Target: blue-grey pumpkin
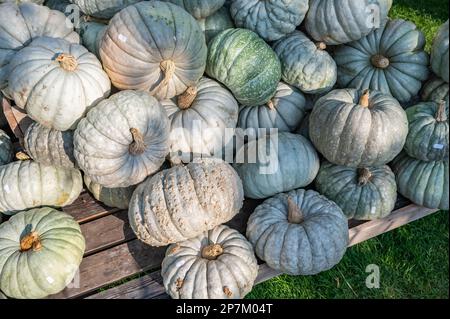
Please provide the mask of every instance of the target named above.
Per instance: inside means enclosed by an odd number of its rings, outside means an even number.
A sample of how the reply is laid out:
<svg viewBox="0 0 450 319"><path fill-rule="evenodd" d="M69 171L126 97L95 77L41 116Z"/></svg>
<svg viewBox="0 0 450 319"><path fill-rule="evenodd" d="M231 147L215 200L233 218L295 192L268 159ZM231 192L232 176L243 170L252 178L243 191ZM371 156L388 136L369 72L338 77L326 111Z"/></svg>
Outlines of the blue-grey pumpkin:
<svg viewBox="0 0 450 319"><path fill-rule="evenodd" d="M449 81L449 19L441 27L438 32L434 40L431 53L431 66L434 72L448 83Z"/></svg>
<svg viewBox="0 0 450 319"><path fill-rule="evenodd" d="M445 101L447 109L449 106L449 84L440 78L434 75L432 75L428 82L423 86L421 96L423 101L430 101L438 103Z"/></svg>

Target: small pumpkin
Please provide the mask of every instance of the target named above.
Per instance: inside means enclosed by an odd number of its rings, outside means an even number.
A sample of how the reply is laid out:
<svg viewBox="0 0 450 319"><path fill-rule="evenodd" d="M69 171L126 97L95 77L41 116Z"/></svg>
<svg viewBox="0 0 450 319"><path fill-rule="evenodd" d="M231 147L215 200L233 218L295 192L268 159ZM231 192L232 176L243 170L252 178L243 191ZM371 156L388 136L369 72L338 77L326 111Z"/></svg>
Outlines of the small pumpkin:
<svg viewBox="0 0 450 319"><path fill-rule="evenodd" d="M440 103L443 99L446 103L447 110L449 106L449 84L443 80L436 76L432 76L429 80L423 87L421 96L423 101L428 101Z"/></svg>
<svg viewBox="0 0 450 319"><path fill-rule="evenodd" d="M235 28L234 23L231 17L228 8L223 7L210 16L206 18L197 20L199 24L205 35L206 42L207 44L217 35L221 32L228 29Z"/></svg>
<svg viewBox="0 0 450 319"><path fill-rule="evenodd" d="M346 251L349 239L347 219L340 208L332 201L312 190L307 191L299 189L286 193L280 194L268 199L255 209L248 222L246 234L255 249L256 255L267 263L269 267L293 275L314 275L330 269L340 262Z"/></svg>
<svg viewBox="0 0 450 319"><path fill-rule="evenodd" d="M109 188L127 187L142 182L146 177L155 172L161 167L169 150L169 122L166 113L160 103L146 92L140 91L122 91L101 102L87 114L85 118L81 120L74 134L74 155L80 168L95 182Z"/></svg>
<svg viewBox="0 0 450 319"><path fill-rule="evenodd" d="M310 117L310 136L311 140L318 150L328 161L338 165L353 167L382 166L392 160L402 151L408 132L408 120L405 112L396 99L388 95L375 91L359 91L355 89L343 89L332 91L317 101Z"/></svg>
<svg viewBox="0 0 450 319"><path fill-rule="evenodd" d="M250 292L258 273L258 264L252 246L242 234L224 225L221 225L192 239L172 245L167 250L162 265L161 273L166 291L173 299L241 299Z"/></svg>
<svg viewBox="0 0 450 319"><path fill-rule="evenodd" d="M449 161L439 161L427 162L416 159L409 156L403 151L392 163L392 167L397 179L399 193L413 202L418 205L433 209L449 210Z"/></svg>
<svg viewBox="0 0 450 319"><path fill-rule="evenodd" d="M237 27L249 29L255 32L266 41L275 41L292 32L301 24L309 8L308 0L276 0L266 1L254 0L250 1L246 0L233 0L230 9L233 18Z"/></svg>
<svg viewBox="0 0 450 319"><path fill-rule="evenodd" d="M89 191L94 197L97 200L101 202L110 207L113 207L121 209L128 209L130 200L134 191L137 186L132 186L121 188L107 188L97 183L93 182L89 176L84 175L84 182Z"/></svg>
<svg viewBox="0 0 450 319"><path fill-rule="evenodd" d="M211 77L222 83L228 87L240 104L247 106L253 106L265 104L271 99L276 91L279 82L281 78L281 65L274 51L255 33L249 30L241 29L229 29L220 33L210 42L207 62L206 73Z"/></svg>
<svg viewBox="0 0 450 319"><path fill-rule="evenodd" d="M10 163L13 159L14 156L13 151L13 146L10 138L4 131L0 129L0 166Z"/></svg>
<svg viewBox="0 0 450 319"><path fill-rule="evenodd" d="M158 173L138 186L133 194L129 208L129 220L132 228L140 240L152 246L163 246L196 237L202 233L230 220L240 211L244 199L241 180L230 165L220 159L204 158L184 166L178 165Z"/></svg>
<svg viewBox="0 0 450 319"><path fill-rule="evenodd" d="M100 54L103 64L115 87L122 89L144 90L149 92L160 100L168 99L181 94L189 87L195 85L204 73L207 54L207 49L204 35L197 21L183 9L169 2L153 1L143 1L124 9L111 20L100 45Z"/></svg>
<svg viewBox="0 0 450 319"><path fill-rule="evenodd" d="M11 298L22 299L34 299L43 298L61 291L72 281L80 265L85 249L85 241L78 224L72 217L67 214L54 209L45 207L21 212L11 218L6 222L0 225L0 289Z"/></svg>
<svg viewBox="0 0 450 319"><path fill-rule="evenodd" d="M394 209L397 197L397 188L395 176L391 170L387 165L376 167L355 168L340 166L326 162L322 164L315 182L317 190L323 195L337 204L349 219L366 220L371 220L383 218L389 215Z"/></svg>
<svg viewBox="0 0 450 319"><path fill-rule="evenodd" d="M79 31L82 41L82 43L90 52L95 54L100 59L100 47L102 39L107 29L107 25L98 22L80 21L80 27Z"/></svg>
<svg viewBox="0 0 450 319"><path fill-rule="evenodd" d="M108 1L102 0L70 0L72 3L77 5L81 10L81 11L87 15L92 16L99 18L108 19L112 18L115 14L124 8L142 0L106 0Z"/></svg>
<svg viewBox="0 0 450 319"><path fill-rule="evenodd" d="M436 74L448 83L449 83L449 19L441 26L434 40L431 52L431 67L435 74Z"/></svg>
<svg viewBox="0 0 450 319"><path fill-rule="evenodd" d="M197 19L203 19L208 17L212 15L224 6L225 0L187 0L189 1L181 0L162 0L167 1L177 5L181 7Z"/></svg>
<svg viewBox="0 0 450 319"><path fill-rule="evenodd" d="M333 55L338 66L338 84L344 88L353 87L351 88L377 90L391 95L401 102L408 102L420 91L423 81L427 80L429 73L428 67L429 59L428 55L424 50L426 40L424 34L411 22L399 19L389 21L384 28L380 28L362 39L337 48Z"/></svg>

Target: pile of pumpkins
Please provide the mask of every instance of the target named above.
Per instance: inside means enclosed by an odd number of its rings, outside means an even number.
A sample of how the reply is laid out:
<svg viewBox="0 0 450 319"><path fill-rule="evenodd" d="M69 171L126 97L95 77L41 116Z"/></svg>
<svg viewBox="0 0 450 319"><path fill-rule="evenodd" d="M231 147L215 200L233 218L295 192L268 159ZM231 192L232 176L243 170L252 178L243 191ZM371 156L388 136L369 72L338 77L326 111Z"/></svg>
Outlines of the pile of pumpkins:
<svg viewBox="0 0 450 319"><path fill-rule="evenodd" d="M26 131L20 160L14 161L10 137L0 131L0 212L11 217L0 225L0 290L10 298L42 298L60 291L74 278L85 249L85 240L75 219L57 209L73 203L85 185L95 198L109 206L128 209L130 225L138 238L150 246L169 246L161 267L165 288L172 298L242 298L252 289L258 272L257 256L273 268L292 275L312 275L332 268L343 258L348 244L348 219L371 220L385 217L393 211L398 192L416 204L448 210L449 148L448 133L449 31L447 20L434 39L431 57L425 52L425 36L412 22L387 18L393 0L349 0L343 7L338 0L250 1L246 0L138 1L132 0L0 1L0 88L5 96L34 121ZM260 174L265 162L260 159L227 164L216 152L226 143L226 128L278 130L260 137L274 143L278 168L269 174ZM264 199L248 220L246 236L224 225L240 212L245 198ZM258 141L250 140L234 155L258 154ZM367 7L377 6L379 24L369 23ZM76 7L84 14L79 25L70 24L66 16L73 16ZM215 129L194 139L195 124L200 122L204 128Z"/></svg>

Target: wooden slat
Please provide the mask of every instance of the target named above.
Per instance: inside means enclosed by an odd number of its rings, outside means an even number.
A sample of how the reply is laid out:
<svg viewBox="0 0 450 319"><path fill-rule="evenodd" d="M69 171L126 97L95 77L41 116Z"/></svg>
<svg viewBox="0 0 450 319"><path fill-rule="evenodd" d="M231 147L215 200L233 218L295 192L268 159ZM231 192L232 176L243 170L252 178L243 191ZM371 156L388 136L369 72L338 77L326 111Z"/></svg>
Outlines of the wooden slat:
<svg viewBox="0 0 450 319"><path fill-rule="evenodd" d="M62 210L73 217L81 224L115 213L119 211L119 209L109 207L95 200L90 193L85 191L74 201L74 203L63 208Z"/></svg>

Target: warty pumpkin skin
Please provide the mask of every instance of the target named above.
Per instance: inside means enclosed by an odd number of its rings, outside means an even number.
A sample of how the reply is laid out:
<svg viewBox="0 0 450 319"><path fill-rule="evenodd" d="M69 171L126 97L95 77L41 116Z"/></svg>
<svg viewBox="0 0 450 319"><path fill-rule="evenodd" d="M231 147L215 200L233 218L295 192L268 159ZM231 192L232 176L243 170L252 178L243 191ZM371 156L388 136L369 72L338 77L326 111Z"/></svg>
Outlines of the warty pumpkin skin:
<svg viewBox="0 0 450 319"><path fill-rule="evenodd" d="M20 299L34 299L43 298L61 291L72 281L80 265L85 249L85 241L77 222L69 215L51 208L46 207L21 212L11 218L0 226L0 289L10 297Z"/></svg>
<svg viewBox="0 0 450 319"><path fill-rule="evenodd" d="M309 6L308 0L271 0L267 1L255 0L233 0L231 6L230 11L237 27L249 29L255 32L266 41L275 41L292 32L301 24L308 10Z"/></svg>
<svg viewBox="0 0 450 319"><path fill-rule="evenodd" d="M349 239L347 219L340 208L332 201L312 190L307 191L299 189L286 193L279 194L267 200L255 209L254 213L250 216L247 227L246 235L254 247L257 256L267 263L269 267L293 275L313 275L330 269L340 262L346 251Z"/></svg>
<svg viewBox="0 0 450 319"><path fill-rule="evenodd" d="M221 225L194 238L183 242L171 245L166 251L166 255L162 263L162 268L161 272L165 288L169 295L175 299L241 299L250 292L258 273L258 265L252 246L242 234L224 225Z"/></svg>
<svg viewBox="0 0 450 319"><path fill-rule="evenodd" d="M133 194L128 211L130 224L139 239L152 246L163 246L196 237L202 233L230 220L239 212L243 204L244 197L241 180L230 165L219 159L209 159L205 158L186 165L178 165L158 173L138 186Z"/></svg>
<svg viewBox="0 0 450 319"><path fill-rule="evenodd" d="M449 104L449 84L440 78L433 75L425 85L423 86L421 96L423 101L429 101L439 103L443 100L445 101L448 110Z"/></svg>
<svg viewBox="0 0 450 319"><path fill-rule="evenodd" d="M355 168L340 166L326 162L322 164L315 182L317 190L323 195L337 204L342 210L348 219L371 220L383 218L389 215L394 209L397 197L397 188L395 176L391 170L387 165L376 167Z"/></svg>
<svg viewBox="0 0 450 319"><path fill-rule="evenodd" d="M0 190L0 212L7 214L14 214L21 210L43 206L63 207L72 204L79 195L82 189L82 179L80 171L73 169L65 169L61 167L51 166L46 166L30 160L25 161L16 161L0 167L0 179L2 187Z"/></svg>
<svg viewBox="0 0 450 319"><path fill-rule="evenodd" d="M434 40L431 52L431 66L434 72L448 83L449 83L449 19L441 26Z"/></svg>
<svg viewBox="0 0 450 319"><path fill-rule="evenodd" d="M225 0L164 0L162 1L170 2L177 5L181 7L189 13L196 19L203 19L208 17L212 15L224 6Z"/></svg>
<svg viewBox="0 0 450 319"><path fill-rule="evenodd" d="M375 31L358 41L338 47L334 53L334 58L338 66L338 85L344 88L353 87L351 88L377 90L391 95L401 102L407 102L417 95L422 86L422 82L428 79L429 71L428 67L429 59L428 55L424 50L426 40L424 34L411 22L399 19L389 21L386 26Z"/></svg>
<svg viewBox="0 0 450 319"><path fill-rule="evenodd" d="M243 29L228 29L218 34L209 44L209 48L206 72L209 76L217 80L228 87L240 104L247 106L253 106L265 104L271 99L275 92L278 84L281 78L281 65L274 51L255 33L249 30Z"/></svg>
<svg viewBox="0 0 450 319"><path fill-rule="evenodd" d="M87 15L92 16L99 18L108 19L112 18L115 14L123 9L123 8L141 1L142 0L69 0L78 6L81 10L81 11Z"/></svg>
<svg viewBox="0 0 450 319"><path fill-rule="evenodd" d="M107 188L97 183L93 182L89 176L84 175L83 179L86 186L95 199L101 202L110 207L113 207L121 209L128 209L130 200L134 191L136 187L135 185L123 188Z"/></svg>
<svg viewBox="0 0 450 319"><path fill-rule="evenodd" d="M418 205L433 209L449 210L449 161L443 161L426 162L409 157L404 151L392 162L392 167L397 179L398 189L399 193L413 202Z"/></svg>
<svg viewBox="0 0 450 319"><path fill-rule="evenodd" d="M217 11L217 12L206 18L196 20L199 24L205 35L206 42L207 44L217 35L221 32L228 29L235 28L234 23L231 17L228 8L223 7Z"/></svg>
<svg viewBox="0 0 450 319"><path fill-rule="evenodd" d="M10 163L13 159L14 156L13 151L13 146L10 138L4 131L0 129L0 166Z"/></svg>
<svg viewBox="0 0 450 319"><path fill-rule="evenodd" d="M181 8L171 3L156 1L144 1L128 7L121 11L110 22L100 46L100 54L103 64L115 87L122 89L144 90L149 92L159 100L168 99L181 94L190 86L195 85L204 73L207 54L207 49L203 32L196 20Z"/></svg>
<svg viewBox="0 0 450 319"><path fill-rule="evenodd" d="M100 60L100 47L102 39L107 29L107 25L98 22L80 21L80 28L79 33L81 37L83 45L92 53L94 53Z"/></svg>
<svg viewBox="0 0 450 319"><path fill-rule="evenodd" d="M397 101L389 95L374 91L360 91L353 89L343 89L332 91L317 101L310 117L310 137L317 150L330 162L339 165L354 167L380 166L389 162L397 156L403 148L408 132L408 123L406 113Z"/></svg>
<svg viewBox="0 0 450 319"><path fill-rule="evenodd" d="M169 150L169 121L166 113L160 103L146 92L140 91L122 91L115 94L108 99L101 102L87 114L85 118L81 120L74 134L74 154L80 168L95 182L109 188L127 187L142 182L146 177L155 172L161 167Z"/></svg>

